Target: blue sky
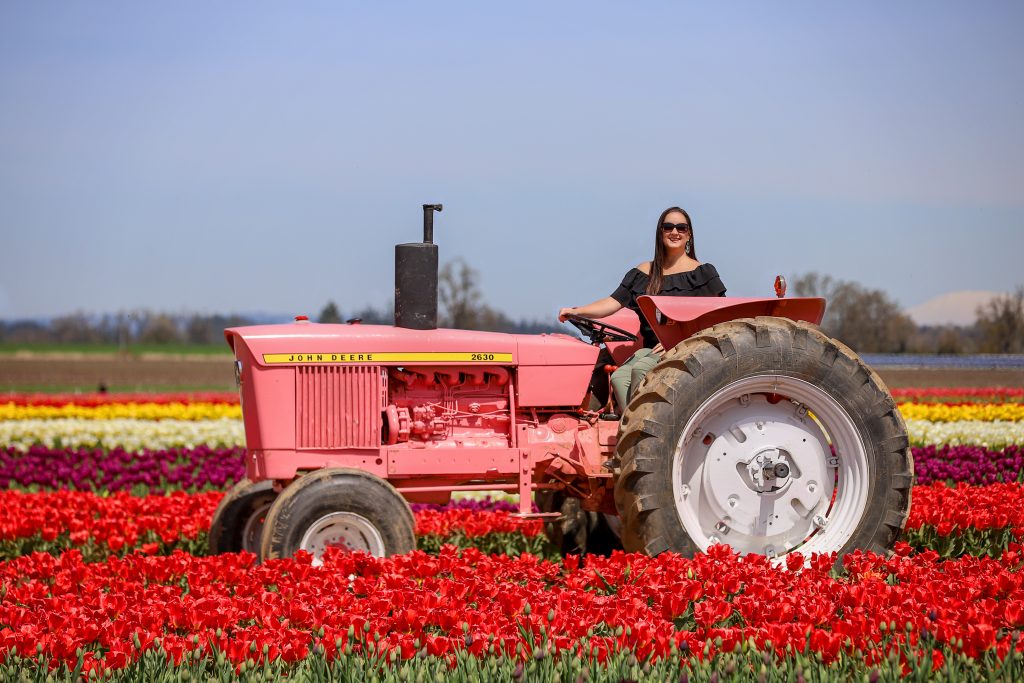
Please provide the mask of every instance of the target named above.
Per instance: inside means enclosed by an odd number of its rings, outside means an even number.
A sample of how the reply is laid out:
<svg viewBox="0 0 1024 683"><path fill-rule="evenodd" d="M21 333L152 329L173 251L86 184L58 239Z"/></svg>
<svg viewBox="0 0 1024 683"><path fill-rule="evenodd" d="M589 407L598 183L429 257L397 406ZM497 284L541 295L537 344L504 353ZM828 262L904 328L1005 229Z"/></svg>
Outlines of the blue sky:
<svg viewBox="0 0 1024 683"><path fill-rule="evenodd" d="M1007 291L1024 282L1024 40L1024 6L1019 3L515 3L73 3L5 3L0 14L0 319L147 308L176 312L265 311L314 314L331 298L345 311L389 303L393 286L393 244L420 239L423 202L444 202L435 230L443 260L461 257L480 271L486 301L515 317L542 318L611 293L626 270L651 256L655 220L664 207L677 204L691 211L700 258L715 264L733 296L770 295L772 278L815 270L884 290L907 308L957 289Z"/></svg>

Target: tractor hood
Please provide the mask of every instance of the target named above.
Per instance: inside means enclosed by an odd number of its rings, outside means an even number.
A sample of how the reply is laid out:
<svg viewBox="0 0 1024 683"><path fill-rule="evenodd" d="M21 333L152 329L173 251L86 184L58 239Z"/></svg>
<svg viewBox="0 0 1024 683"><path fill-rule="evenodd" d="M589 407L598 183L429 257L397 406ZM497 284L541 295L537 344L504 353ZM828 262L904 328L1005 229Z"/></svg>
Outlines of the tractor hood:
<svg viewBox="0 0 1024 683"><path fill-rule="evenodd" d="M254 361L261 366L330 364L349 364L400 365L460 363L490 365L593 365L597 349L584 342L564 334L521 335L492 332L445 329L417 330L381 325L346 324L319 324L302 321L297 323L230 328L225 331L226 341L239 356L239 344L246 348Z"/></svg>
<svg viewBox="0 0 1024 683"><path fill-rule="evenodd" d="M417 366L500 366L517 368L518 406L578 406L584 397L598 353L597 348L576 338L562 334L518 335L502 333L445 329L416 330L389 326L353 324L318 324L302 321L291 324L239 327L226 330L225 335L236 356L247 368L246 373L279 375L273 369L333 365Z"/></svg>

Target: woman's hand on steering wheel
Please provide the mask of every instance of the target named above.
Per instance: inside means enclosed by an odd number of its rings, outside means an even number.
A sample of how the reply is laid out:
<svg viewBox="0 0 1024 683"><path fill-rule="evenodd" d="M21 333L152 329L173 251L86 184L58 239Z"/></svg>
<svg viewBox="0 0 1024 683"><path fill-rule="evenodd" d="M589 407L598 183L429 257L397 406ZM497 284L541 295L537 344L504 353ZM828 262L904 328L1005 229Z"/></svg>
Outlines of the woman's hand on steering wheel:
<svg viewBox="0 0 1024 683"><path fill-rule="evenodd" d="M589 338L592 344L598 344L604 342L633 342L637 341L637 336L621 328L596 320L571 313L571 309L561 309L559 316L560 320L569 322Z"/></svg>
<svg viewBox="0 0 1024 683"><path fill-rule="evenodd" d="M579 315L575 312L578 310L574 307L566 307L559 310L558 318L559 322L566 322L568 316L573 315Z"/></svg>

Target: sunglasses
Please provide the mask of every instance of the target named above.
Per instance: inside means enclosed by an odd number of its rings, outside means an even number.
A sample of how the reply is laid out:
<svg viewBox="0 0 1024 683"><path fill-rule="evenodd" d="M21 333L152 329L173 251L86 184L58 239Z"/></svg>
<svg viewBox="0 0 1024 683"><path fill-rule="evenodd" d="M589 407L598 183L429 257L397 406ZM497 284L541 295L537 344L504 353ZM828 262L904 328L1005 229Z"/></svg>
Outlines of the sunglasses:
<svg viewBox="0 0 1024 683"><path fill-rule="evenodd" d="M669 233L673 230L676 230L681 233L687 233L690 229L690 225L683 223L678 224L666 223L662 223L661 228L665 233Z"/></svg>

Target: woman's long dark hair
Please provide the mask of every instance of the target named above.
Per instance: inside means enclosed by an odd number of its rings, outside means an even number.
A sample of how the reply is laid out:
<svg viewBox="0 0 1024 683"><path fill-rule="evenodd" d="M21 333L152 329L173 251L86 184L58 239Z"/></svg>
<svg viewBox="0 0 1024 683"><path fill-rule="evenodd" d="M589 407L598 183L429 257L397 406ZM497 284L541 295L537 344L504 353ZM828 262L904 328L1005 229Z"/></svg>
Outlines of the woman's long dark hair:
<svg viewBox="0 0 1024 683"><path fill-rule="evenodd" d="M688 255L693 259L697 259L693 233L693 225L689 215L685 210L679 207L671 207L661 212L656 228L655 256L651 268L649 283L646 291L647 295L658 295L662 289L664 263L667 249L662 238L661 226L668 214L672 212L678 212L685 216L687 222L690 226L689 236L690 251Z"/></svg>

